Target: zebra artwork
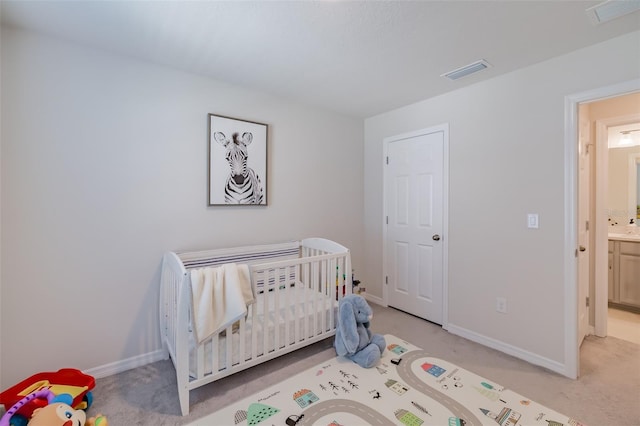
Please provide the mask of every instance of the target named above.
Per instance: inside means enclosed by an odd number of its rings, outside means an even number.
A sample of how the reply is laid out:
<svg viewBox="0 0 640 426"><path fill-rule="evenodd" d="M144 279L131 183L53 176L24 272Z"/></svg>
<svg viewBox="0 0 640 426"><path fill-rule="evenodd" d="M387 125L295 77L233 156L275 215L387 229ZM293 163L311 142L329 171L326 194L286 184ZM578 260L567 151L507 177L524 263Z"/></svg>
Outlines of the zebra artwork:
<svg viewBox="0 0 640 426"><path fill-rule="evenodd" d="M240 138L238 133L233 133L231 139L227 138L223 132L214 132L214 139L226 149L226 153L225 157L230 167L230 173L226 181L224 191L226 204L262 204L263 200L263 191L262 184L259 177L252 168L247 166L247 161L248 157L247 146L251 144L253 137L252 133L246 131Z"/></svg>

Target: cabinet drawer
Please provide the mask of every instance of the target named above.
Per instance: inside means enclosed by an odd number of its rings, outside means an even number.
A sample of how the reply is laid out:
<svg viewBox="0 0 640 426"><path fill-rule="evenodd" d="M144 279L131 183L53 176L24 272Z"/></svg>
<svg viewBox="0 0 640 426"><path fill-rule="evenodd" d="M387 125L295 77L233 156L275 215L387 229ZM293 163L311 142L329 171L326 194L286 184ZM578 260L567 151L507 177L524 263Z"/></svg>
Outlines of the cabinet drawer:
<svg viewBox="0 0 640 426"><path fill-rule="evenodd" d="M627 254L640 256L640 243L632 242L628 242L620 241L620 253L623 254Z"/></svg>

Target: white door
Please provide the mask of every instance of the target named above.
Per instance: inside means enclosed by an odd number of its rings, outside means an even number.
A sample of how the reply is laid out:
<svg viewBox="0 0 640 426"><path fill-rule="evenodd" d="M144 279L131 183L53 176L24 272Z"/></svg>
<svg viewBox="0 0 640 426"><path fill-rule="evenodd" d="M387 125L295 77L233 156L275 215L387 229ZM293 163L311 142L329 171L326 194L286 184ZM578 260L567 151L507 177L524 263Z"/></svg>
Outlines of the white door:
<svg viewBox="0 0 640 426"><path fill-rule="evenodd" d="M445 138L448 133L447 127L441 126L412 134L386 139L385 192L386 234L385 239L385 274L387 301L388 305L438 324L443 324L443 240L448 236L444 234L444 160Z"/></svg>
<svg viewBox="0 0 640 426"><path fill-rule="evenodd" d="M590 158L591 147L590 142L589 121L585 119L581 119L579 124L578 177L578 249L577 253L578 257L578 346L581 345L588 331L588 322L589 318L587 300L589 293L590 267L590 252L589 248L590 236L589 230L590 190L590 171L591 167Z"/></svg>

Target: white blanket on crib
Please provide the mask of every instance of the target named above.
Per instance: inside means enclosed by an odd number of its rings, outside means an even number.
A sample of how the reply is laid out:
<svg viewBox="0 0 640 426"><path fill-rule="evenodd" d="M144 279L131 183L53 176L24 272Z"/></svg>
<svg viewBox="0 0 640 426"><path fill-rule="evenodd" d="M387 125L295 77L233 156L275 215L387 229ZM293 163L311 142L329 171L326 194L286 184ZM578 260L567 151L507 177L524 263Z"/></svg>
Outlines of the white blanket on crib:
<svg viewBox="0 0 640 426"><path fill-rule="evenodd" d="M255 302L255 295L251 284L249 269L247 265L226 264L219 267L210 267L191 270L191 280L193 315L193 327L198 344L212 335L224 329L247 314L247 306Z"/></svg>

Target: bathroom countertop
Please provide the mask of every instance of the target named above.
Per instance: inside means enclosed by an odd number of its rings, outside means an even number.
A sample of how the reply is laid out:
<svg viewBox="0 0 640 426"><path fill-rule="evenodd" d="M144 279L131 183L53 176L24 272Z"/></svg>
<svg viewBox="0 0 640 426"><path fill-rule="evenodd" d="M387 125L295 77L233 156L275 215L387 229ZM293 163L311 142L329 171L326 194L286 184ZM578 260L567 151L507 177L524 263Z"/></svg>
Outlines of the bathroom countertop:
<svg viewBox="0 0 640 426"><path fill-rule="evenodd" d="M611 240L627 241L634 242L640 242L640 234L618 233L609 233L608 235L608 239Z"/></svg>

